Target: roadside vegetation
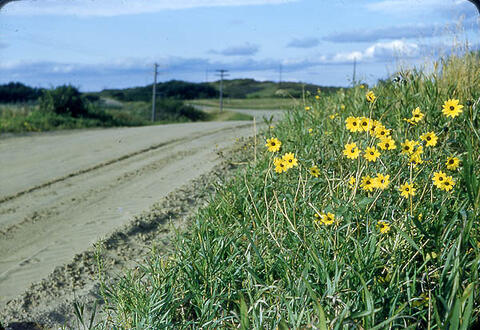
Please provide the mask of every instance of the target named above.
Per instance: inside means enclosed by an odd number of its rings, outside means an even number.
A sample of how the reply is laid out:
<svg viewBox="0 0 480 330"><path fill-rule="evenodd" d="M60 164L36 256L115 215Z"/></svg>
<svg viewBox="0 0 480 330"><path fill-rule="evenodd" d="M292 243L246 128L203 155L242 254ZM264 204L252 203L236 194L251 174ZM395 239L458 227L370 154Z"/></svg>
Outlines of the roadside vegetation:
<svg viewBox="0 0 480 330"><path fill-rule="evenodd" d="M0 86L0 133L38 132L51 130L95 127L136 126L195 121L251 120L251 116L227 111L202 111L195 106L207 106L212 110L219 109L218 92L219 82L203 83L193 83L173 80L157 84L157 97L155 121L151 122L152 110L152 85L122 89L107 89L100 92L81 93L78 89L72 86L60 86L50 89L33 88L20 83L11 83ZM249 79L224 80L225 107L236 109L287 109L298 103L295 98L301 97L305 91L315 92L320 86L308 84L285 82L281 84L267 81L261 82ZM331 93L339 88L322 86L324 93Z"/></svg>
<svg viewBox="0 0 480 330"><path fill-rule="evenodd" d="M467 329L479 325L480 305L479 269L480 259L480 54L469 53L448 57L433 65L434 71L405 70L371 88L361 84L326 95L310 92L279 122L269 127L248 151L249 163L230 181L220 185L210 204L199 212L186 233L179 234L174 244L174 252L167 256L153 252L144 265L124 275L113 284L104 284L101 290L105 303L104 320L98 327L113 328L217 328L268 329L314 328L325 329L375 329L394 328L429 329Z"/></svg>
<svg viewBox="0 0 480 330"><path fill-rule="evenodd" d="M139 99L124 97L121 101L113 98L101 97L93 93L82 94L73 86L60 86L53 89L38 90L19 84L11 84L0 86L0 96L3 103L0 103L0 133L39 132L60 129L88 128L93 127L136 126L184 122L216 120L251 120L250 116L231 113L220 114L216 113L206 113L195 108L176 98L159 98L156 103L156 110L155 122L151 121L152 106L150 101L144 101Z"/></svg>

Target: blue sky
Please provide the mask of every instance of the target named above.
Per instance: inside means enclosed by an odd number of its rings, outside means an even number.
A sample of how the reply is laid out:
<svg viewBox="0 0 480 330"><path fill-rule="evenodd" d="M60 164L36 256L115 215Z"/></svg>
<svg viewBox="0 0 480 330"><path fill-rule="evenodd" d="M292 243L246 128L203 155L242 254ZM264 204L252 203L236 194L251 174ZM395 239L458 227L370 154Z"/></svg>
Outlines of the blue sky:
<svg viewBox="0 0 480 330"><path fill-rule="evenodd" d="M354 57L357 62L357 77L370 84L393 73L399 65L422 65L426 60L450 50L455 33L460 40L468 39L473 48L478 44L478 15L474 6L466 0L68 0L25 0L8 4L0 13L0 83L19 81L30 85L47 87L70 83L86 91L147 85L153 81L153 62L160 65L159 81L175 79L199 82L216 80L215 69L228 69L231 78L249 78L278 81L281 66L283 80L308 82L324 85L349 86L352 76ZM459 21L463 31L458 32Z"/></svg>

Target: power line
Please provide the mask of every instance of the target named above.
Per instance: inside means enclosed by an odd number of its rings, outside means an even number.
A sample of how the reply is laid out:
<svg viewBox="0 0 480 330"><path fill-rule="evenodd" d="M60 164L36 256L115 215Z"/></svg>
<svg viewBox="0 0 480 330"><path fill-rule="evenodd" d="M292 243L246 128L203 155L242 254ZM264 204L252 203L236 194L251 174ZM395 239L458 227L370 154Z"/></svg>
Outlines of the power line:
<svg viewBox="0 0 480 330"><path fill-rule="evenodd" d="M156 109L156 92L157 76L158 70L157 72L158 67L158 63L154 63L154 81L152 91L152 115L151 119L153 123L155 121Z"/></svg>
<svg viewBox="0 0 480 330"><path fill-rule="evenodd" d="M215 70L220 73L215 75L220 76L220 112L224 111L223 110L223 78L229 75L227 74L228 70L221 69L219 70Z"/></svg>
<svg viewBox="0 0 480 330"><path fill-rule="evenodd" d="M282 80L282 70L283 68L281 63L280 62L279 69L279 87L281 86Z"/></svg>
<svg viewBox="0 0 480 330"><path fill-rule="evenodd" d="M352 83L354 87L356 84L356 57L354 57L353 68L353 74Z"/></svg>

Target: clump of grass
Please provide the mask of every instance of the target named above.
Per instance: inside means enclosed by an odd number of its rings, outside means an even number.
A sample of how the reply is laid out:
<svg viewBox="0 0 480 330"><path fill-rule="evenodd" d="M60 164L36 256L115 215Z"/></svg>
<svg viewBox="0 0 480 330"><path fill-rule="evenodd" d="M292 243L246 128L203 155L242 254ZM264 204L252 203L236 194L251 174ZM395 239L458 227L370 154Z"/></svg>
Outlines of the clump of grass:
<svg viewBox="0 0 480 330"><path fill-rule="evenodd" d="M188 233L178 236L173 254L169 256L153 254L139 270L130 272L114 285L103 287L108 327L265 328L297 328L312 327L324 329L440 328L467 329L477 322L480 314L479 272L480 258L480 162L479 109L480 91L476 88L480 63L479 54L470 53L462 57L451 57L441 62L441 69L431 74L413 70L401 73L402 79L388 80L368 91L361 85L329 96L309 95L279 123L265 132L266 147L252 156L250 165L232 181L221 186L209 206L200 211ZM372 125L385 129L397 148L384 150L380 145L385 139ZM353 129L352 119L366 122L365 129ZM439 181L440 171L450 183L448 187ZM372 155L368 148L375 148L379 155ZM459 82L458 69L464 74ZM447 161L454 158L456 167Z"/></svg>

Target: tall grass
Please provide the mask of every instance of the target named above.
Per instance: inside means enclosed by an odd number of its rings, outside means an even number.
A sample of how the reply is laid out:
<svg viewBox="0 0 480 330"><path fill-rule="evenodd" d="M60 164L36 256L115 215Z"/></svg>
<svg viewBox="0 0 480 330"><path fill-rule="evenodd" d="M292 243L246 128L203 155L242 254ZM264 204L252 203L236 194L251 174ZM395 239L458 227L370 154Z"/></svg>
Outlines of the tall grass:
<svg viewBox="0 0 480 330"><path fill-rule="evenodd" d="M106 304L104 326L110 328L256 328L384 329L391 328L467 329L478 323L480 311L479 273L480 263L480 190L479 83L480 58L477 53L445 58L431 75L418 70L400 72L402 79L385 81L372 89L377 98L372 104L365 100L366 89L360 85L327 97L308 95L279 124L265 132L265 139L275 137L282 141L281 151L272 154L265 149L251 151L251 163L231 181L220 186L210 205L199 212L188 233L180 234L174 244L175 252L167 257L153 253L139 270L129 272L114 285L104 285L102 291ZM355 160L347 159L343 153L345 144L355 141L363 149L379 142L367 133L350 133L345 126L345 119L350 116L360 116L381 121L391 132L398 149L381 152L380 160L370 163L362 156ZM420 135L434 131L439 140L435 147L423 146L422 163L413 164L401 151L400 143L407 139L420 141ZM389 173L391 182L386 190L364 191L360 185L362 176ZM300 164L282 173L275 173L274 158L288 152L293 152ZM443 191L433 185L431 176L442 169L456 181L452 191ZM459 117L449 118L442 115L442 106L447 99L458 99L465 107ZM407 198L401 196L399 189L407 180L415 185L417 195ZM461 159L461 168L446 171L445 162L450 155ZM406 121L417 106L426 116L415 125ZM318 220L318 215L335 214L335 221L328 225ZM390 231L381 232L380 219L389 225ZM315 164L319 170L318 178L311 169ZM356 177L356 184L348 184L351 177Z"/></svg>

